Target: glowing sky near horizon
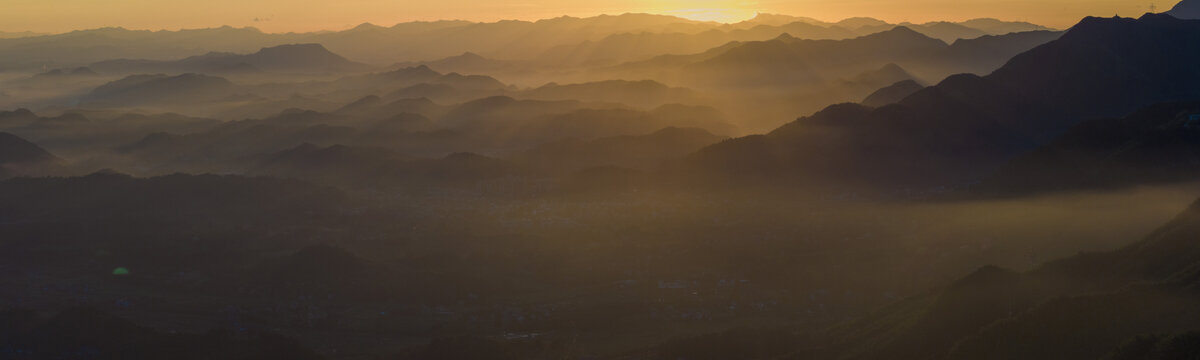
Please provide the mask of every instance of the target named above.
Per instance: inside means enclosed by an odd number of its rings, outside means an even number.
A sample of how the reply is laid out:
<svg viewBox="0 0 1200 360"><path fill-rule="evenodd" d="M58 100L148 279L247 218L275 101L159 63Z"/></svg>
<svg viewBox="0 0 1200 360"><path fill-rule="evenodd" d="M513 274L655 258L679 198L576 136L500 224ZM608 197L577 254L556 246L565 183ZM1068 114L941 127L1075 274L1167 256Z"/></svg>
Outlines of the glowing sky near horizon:
<svg viewBox="0 0 1200 360"><path fill-rule="evenodd" d="M440 0L67 0L0 0L0 31L62 32L80 29L115 26L137 29L169 29L217 27L222 25L251 26L270 32L340 30L365 22L386 25L417 20L459 19L477 21L495 21L505 19L533 20L564 15L581 16L635 12L666 14L704 20L731 22L747 19L759 12L804 16L830 21L857 16L869 16L893 22L911 21L960 20L982 17L1027 21L1064 29L1086 16L1138 16L1147 11L1153 2L1162 12L1174 5L1177 0L1151 1L1109 0L672 0Z"/></svg>

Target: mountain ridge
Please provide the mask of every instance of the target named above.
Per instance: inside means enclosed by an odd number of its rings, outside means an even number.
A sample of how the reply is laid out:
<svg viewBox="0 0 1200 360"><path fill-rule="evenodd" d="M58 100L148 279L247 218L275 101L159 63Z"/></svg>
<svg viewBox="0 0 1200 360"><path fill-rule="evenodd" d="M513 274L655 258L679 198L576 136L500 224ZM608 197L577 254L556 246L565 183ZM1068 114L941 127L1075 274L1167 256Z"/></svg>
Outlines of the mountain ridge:
<svg viewBox="0 0 1200 360"><path fill-rule="evenodd" d="M737 156L777 159L781 162L758 171L778 173L799 172L841 174L841 180L887 178L891 188L910 186L946 186L973 181L1000 163L1049 140L1083 119L1123 114L1152 103L1200 96L1200 73L1185 60L1200 55L1200 21L1179 20L1165 15L1147 15L1140 19L1086 19L1062 37L1014 57L1005 66L987 76L957 75L910 95L896 104L872 110L860 109L849 111L853 105L837 105L783 126L764 137L744 140L757 143L765 141L778 151L797 154L782 157L744 153ZM726 158L733 154L713 155L722 146L733 152L749 150L738 146L736 139L702 151L695 160ZM837 160L810 158L799 154L824 154ZM837 136L841 141L816 140L813 136ZM700 167L725 167L720 160ZM838 135L819 135L828 130Z"/></svg>
<svg viewBox="0 0 1200 360"><path fill-rule="evenodd" d="M208 74L272 72L279 73L293 73L360 72L369 70L373 67L364 64L353 62L328 50L320 44L311 43L307 44L288 44L262 48L256 52L248 54L238 54L222 52L213 52L172 61L134 60L125 59L104 61L91 64L89 67L100 72L117 74L154 72L163 73L201 73Z"/></svg>
<svg viewBox="0 0 1200 360"><path fill-rule="evenodd" d="M1166 14L1182 19L1200 19L1200 4L1195 0L1183 0L1178 3L1170 10Z"/></svg>

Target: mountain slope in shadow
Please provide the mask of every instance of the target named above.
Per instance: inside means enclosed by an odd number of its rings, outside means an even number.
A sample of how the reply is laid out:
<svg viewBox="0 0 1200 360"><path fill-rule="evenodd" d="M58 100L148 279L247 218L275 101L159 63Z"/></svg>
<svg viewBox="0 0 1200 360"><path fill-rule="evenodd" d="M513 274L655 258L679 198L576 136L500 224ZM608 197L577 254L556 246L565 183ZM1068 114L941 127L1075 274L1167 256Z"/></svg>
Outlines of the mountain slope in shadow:
<svg viewBox="0 0 1200 360"><path fill-rule="evenodd" d="M1182 19L1200 19L1200 3L1195 0L1183 0L1178 3L1169 11L1166 14Z"/></svg>
<svg viewBox="0 0 1200 360"><path fill-rule="evenodd" d="M43 174L62 164L63 160L53 155L37 145L10 133L0 131L0 179L14 176Z"/></svg>
<svg viewBox="0 0 1200 360"><path fill-rule="evenodd" d="M1086 119L1126 114L1149 104L1200 97L1200 72L1189 59L1200 56L1200 21L1179 20L1169 16L1149 14L1140 19L1085 19L1061 38L1015 57L1006 65L989 76L957 75L909 96L897 104L874 109L849 104L837 105L786 125L765 136L736 139L702 150L694 159L698 166L736 177L821 179L891 188L954 186L973 181L1008 159L1046 143L1076 123Z"/></svg>
<svg viewBox="0 0 1200 360"><path fill-rule="evenodd" d="M882 88L871 94L861 102L864 105L874 107L880 107L896 103L913 94L925 88L925 87L913 80L904 80Z"/></svg>
<svg viewBox="0 0 1200 360"><path fill-rule="evenodd" d="M710 86L720 84L796 87L823 80L849 79L860 73L881 68L889 64L897 65L919 78L937 80L956 73L990 73L1013 56L1058 38L1062 32L1037 31L985 36L948 44L907 27L898 26L861 36L838 40L813 40L788 32L769 40L730 42L703 52L686 55L666 55L620 65L609 69L619 74L666 79L669 83L683 83L695 86Z"/></svg>
<svg viewBox="0 0 1200 360"><path fill-rule="evenodd" d="M980 195L1019 195L1044 192L1115 188L1138 185L1190 181L1200 174L1200 110L1200 103L1191 102L1157 104L1147 107L1123 118L1090 120L1078 124L1051 142L1006 164L980 184L973 187L971 192Z"/></svg>
<svg viewBox="0 0 1200 360"><path fill-rule="evenodd" d="M856 359L1097 359L1113 352L1122 344L1143 335L1170 334L1196 330L1193 314L1200 314L1196 289L1200 263L1200 247L1195 240L1200 234L1200 205L1199 201L1169 223L1142 240L1112 252L1083 254L1049 263L1029 272L1020 273L994 267L984 267L943 289L907 300L857 321L835 328L831 335L846 342L837 351ZM874 344L866 347L851 344Z"/></svg>

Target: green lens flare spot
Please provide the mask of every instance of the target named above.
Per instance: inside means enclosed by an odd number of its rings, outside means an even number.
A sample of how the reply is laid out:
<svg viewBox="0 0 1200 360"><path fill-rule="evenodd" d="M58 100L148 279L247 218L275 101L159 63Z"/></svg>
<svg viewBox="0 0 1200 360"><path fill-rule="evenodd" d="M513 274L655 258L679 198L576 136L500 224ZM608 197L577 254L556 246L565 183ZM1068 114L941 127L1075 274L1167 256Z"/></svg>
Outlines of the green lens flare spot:
<svg viewBox="0 0 1200 360"><path fill-rule="evenodd" d="M129 269L128 269L124 267L117 267L112 271L112 275L116 275L120 276L129 275L130 273Z"/></svg>

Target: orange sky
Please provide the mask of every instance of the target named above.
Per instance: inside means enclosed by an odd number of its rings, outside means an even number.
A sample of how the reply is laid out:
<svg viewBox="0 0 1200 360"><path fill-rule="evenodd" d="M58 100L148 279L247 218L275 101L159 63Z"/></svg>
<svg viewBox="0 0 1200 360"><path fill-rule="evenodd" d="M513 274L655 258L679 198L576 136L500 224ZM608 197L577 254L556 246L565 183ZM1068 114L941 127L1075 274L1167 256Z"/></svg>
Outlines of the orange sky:
<svg viewBox="0 0 1200 360"><path fill-rule="evenodd" d="M855 16L870 16L894 22L906 21L961 20L978 17L994 17L1009 20L1022 20L1065 29L1084 16L1138 16L1147 10L1152 1L1108 0L606 0L215 0L0 0L0 31L62 32L76 29L115 26L138 29L172 29L214 27L222 25L253 26L269 32L339 30L364 22L386 25L415 20L458 19L485 21L508 19L530 20L564 15L587 16L605 13L648 12L730 21L751 17L755 12L770 12L832 20ZM1177 0L1153 2L1162 10L1169 9Z"/></svg>

